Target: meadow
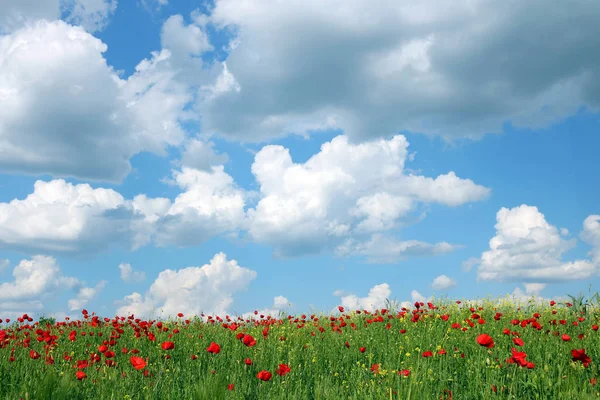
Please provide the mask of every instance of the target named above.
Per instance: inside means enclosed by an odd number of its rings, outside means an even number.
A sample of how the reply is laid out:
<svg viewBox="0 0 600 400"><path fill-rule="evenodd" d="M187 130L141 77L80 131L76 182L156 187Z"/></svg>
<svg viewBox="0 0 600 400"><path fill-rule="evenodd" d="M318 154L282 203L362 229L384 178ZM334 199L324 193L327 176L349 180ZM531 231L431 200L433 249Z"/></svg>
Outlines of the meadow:
<svg viewBox="0 0 600 400"><path fill-rule="evenodd" d="M26 314L14 321L3 319L0 325L0 399L401 399L588 399L600 397L598 379L600 309L582 297L570 301L517 304L509 300L451 301L446 299L429 303L417 302L406 308L389 307L372 311L339 309L334 313L268 316L256 312L249 318L226 316L179 316L166 320L144 320L134 316L102 317L83 309L79 320L54 321L45 317L35 322Z"/></svg>

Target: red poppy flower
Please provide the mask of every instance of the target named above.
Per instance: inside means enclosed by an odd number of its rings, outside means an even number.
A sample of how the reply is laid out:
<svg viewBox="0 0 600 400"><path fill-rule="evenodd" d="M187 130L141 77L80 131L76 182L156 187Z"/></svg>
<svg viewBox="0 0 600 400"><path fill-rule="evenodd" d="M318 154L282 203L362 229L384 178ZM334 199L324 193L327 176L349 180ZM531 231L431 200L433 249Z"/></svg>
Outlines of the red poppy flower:
<svg viewBox="0 0 600 400"><path fill-rule="evenodd" d="M443 355L447 354L446 350L444 348L440 349L437 353L439 355Z"/></svg>
<svg viewBox="0 0 600 400"><path fill-rule="evenodd" d="M273 374L265 370L262 370L256 375L258 379L265 381L269 381L271 379L272 375Z"/></svg>
<svg viewBox="0 0 600 400"><path fill-rule="evenodd" d="M227 387L227 389L231 391L234 390L234 384L228 384Z"/></svg>
<svg viewBox="0 0 600 400"><path fill-rule="evenodd" d="M427 351L423 352L422 356L423 358L432 357L433 355L434 354L430 351Z"/></svg>
<svg viewBox="0 0 600 400"><path fill-rule="evenodd" d="M218 354L220 351L220 347L217 343L213 342L212 341L210 345L207 349L207 350L209 353Z"/></svg>
<svg viewBox="0 0 600 400"><path fill-rule="evenodd" d="M181 318L182 317L184 317L184 314L182 313L178 313L177 316Z"/></svg>
<svg viewBox="0 0 600 400"><path fill-rule="evenodd" d="M476 339L477 343L487 348L493 348L495 345L493 338L486 334L480 334Z"/></svg>
<svg viewBox="0 0 600 400"><path fill-rule="evenodd" d="M524 341L520 338L513 338L513 343L518 346L522 346L524 345Z"/></svg>
<svg viewBox="0 0 600 400"><path fill-rule="evenodd" d="M573 349L571 352L573 361L580 361L583 363L584 367L588 367L588 366L592 361L590 357L585 353L585 349Z"/></svg>
<svg viewBox="0 0 600 400"><path fill-rule="evenodd" d="M162 343L161 346L163 350L170 350L174 348L175 346L174 342L171 342L167 341Z"/></svg>
<svg viewBox="0 0 600 400"><path fill-rule="evenodd" d="M255 338L250 335L248 335L244 334L242 340L243 344L249 347L252 347L257 344Z"/></svg>
<svg viewBox="0 0 600 400"><path fill-rule="evenodd" d="M285 364L279 364L279 366L277 370L276 371L277 374L281 376L284 376L291 371L291 370L289 366Z"/></svg>
<svg viewBox="0 0 600 400"><path fill-rule="evenodd" d="M140 370L143 369L147 365L145 361L140 357L136 356L131 356L130 358L130 362L132 365L136 370Z"/></svg>
<svg viewBox="0 0 600 400"><path fill-rule="evenodd" d="M87 377L86 373L82 371L77 371L76 374L76 378L79 380L81 380Z"/></svg>
<svg viewBox="0 0 600 400"><path fill-rule="evenodd" d="M248 365L252 365L252 360L250 358L246 358L244 361L245 364Z"/></svg>
<svg viewBox="0 0 600 400"><path fill-rule="evenodd" d="M359 351L362 353L364 353L366 351L366 347L360 347Z"/></svg>
<svg viewBox="0 0 600 400"><path fill-rule="evenodd" d="M372 370L374 374L377 374L379 371L379 364L373 364L371 368L371 372Z"/></svg>
<svg viewBox="0 0 600 400"><path fill-rule="evenodd" d="M401 375L407 377L410 375L410 370L406 369L400 371L398 371L398 375Z"/></svg>
<svg viewBox="0 0 600 400"><path fill-rule="evenodd" d="M35 359L36 359L40 358L40 354L38 353L34 350L30 350L30 358Z"/></svg>
<svg viewBox="0 0 600 400"><path fill-rule="evenodd" d="M341 312L344 312L344 307L340 306L338 306L338 310Z"/></svg>
<svg viewBox="0 0 600 400"><path fill-rule="evenodd" d="M570 341L571 339L571 337L569 335L565 334L563 334L561 338L562 338L563 341Z"/></svg>
<svg viewBox="0 0 600 400"><path fill-rule="evenodd" d="M515 363L522 367L526 367L528 363L529 362L525 360L527 355L525 352L520 352L518 351L514 348L511 349L512 353L512 357L511 357L505 361L508 363Z"/></svg>

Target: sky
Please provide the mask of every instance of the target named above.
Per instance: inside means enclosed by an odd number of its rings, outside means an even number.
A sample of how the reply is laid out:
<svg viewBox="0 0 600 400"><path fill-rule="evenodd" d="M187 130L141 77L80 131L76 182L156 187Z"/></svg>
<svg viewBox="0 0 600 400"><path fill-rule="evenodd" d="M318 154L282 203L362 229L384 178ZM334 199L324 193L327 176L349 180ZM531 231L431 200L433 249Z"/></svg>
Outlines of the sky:
<svg viewBox="0 0 600 400"><path fill-rule="evenodd" d="M0 319L23 315L79 318L83 308L104 316L170 317L178 313L244 316L257 310L268 315L328 312L337 308L375 310L393 302L402 305L434 299L530 298L540 302L592 293L599 289L600 247L600 3L584 0L570 2L469 0L370 1L320 0L131 0L0 0Z"/></svg>

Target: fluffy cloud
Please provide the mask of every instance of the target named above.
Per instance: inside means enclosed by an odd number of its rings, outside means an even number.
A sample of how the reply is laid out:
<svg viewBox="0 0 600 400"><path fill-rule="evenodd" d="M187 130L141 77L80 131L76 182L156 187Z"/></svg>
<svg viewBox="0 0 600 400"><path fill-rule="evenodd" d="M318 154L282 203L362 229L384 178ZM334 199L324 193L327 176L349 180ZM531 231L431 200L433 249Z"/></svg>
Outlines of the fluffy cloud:
<svg viewBox="0 0 600 400"><path fill-rule="evenodd" d="M438 254L453 250L453 246L447 243L430 244L416 241L398 242L376 235L396 227L414 211L419 203L438 203L450 206L456 206L486 198L491 190L466 179L459 178L452 172L433 179L405 173L404 167L408 152L408 142L402 134L387 140L382 139L359 144L351 144L346 136L341 135L321 146L321 151L302 164L293 164L288 148L271 145L265 146L256 155L251 169L260 186L261 197L256 207L248 210L248 232L253 240L274 246L277 255L284 257L317 252L334 247L338 255L360 254L392 261L406 255Z"/></svg>
<svg viewBox="0 0 600 400"><path fill-rule="evenodd" d="M139 152L148 151L164 156L166 146L179 146L186 136L180 124L195 117L185 107L194 98L186 85L177 80L178 63L168 49L152 53L152 57L138 63L134 74L123 81L101 55L108 49L106 45L80 28L71 26L61 21L48 22L42 20L0 38L0 56L4 61L0 66L0 103L8 105L0 110L0 171L37 175L46 174L99 181L120 182L131 170L129 159ZM200 70L196 76L204 76Z"/></svg>
<svg viewBox="0 0 600 400"><path fill-rule="evenodd" d="M0 34L9 33L21 27L38 19L54 20L59 18L63 11L66 15L65 20L70 23L82 26L89 32L94 32L104 29L108 23L110 18L115 11L117 6L117 0L4 0L0 0Z"/></svg>
<svg viewBox="0 0 600 400"><path fill-rule="evenodd" d="M258 316L262 315L266 316L269 315L273 317L278 317L281 312L286 308L290 307L292 305L286 297L282 296L276 296L272 307L263 309L255 310L258 312ZM246 312L241 315L242 319L256 318L255 314L253 309L252 311Z"/></svg>
<svg viewBox="0 0 600 400"><path fill-rule="evenodd" d="M386 307L386 301L391 294L391 289L387 283L382 284L376 285L370 289L368 295L365 297L361 298L353 294L341 296L341 305L350 310L357 310L355 309L372 311Z"/></svg>
<svg viewBox="0 0 600 400"><path fill-rule="evenodd" d="M196 139L190 139L185 141L180 160L173 160L173 164L177 166L183 166L198 170L210 172L212 166L224 165L229 159L226 153L216 153L213 148L215 143L211 142L208 142Z"/></svg>
<svg viewBox="0 0 600 400"><path fill-rule="evenodd" d="M600 215L590 215L585 219L580 237L592 247L589 253L593 261L596 265L600 266Z"/></svg>
<svg viewBox="0 0 600 400"><path fill-rule="evenodd" d="M123 281L129 283L139 282L144 280L146 276L144 271L134 271L130 264L122 263L119 266L120 272L120 276Z"/></svg>
<svg viewBox="0 0 600 400"><path fill-rule="evenodd" d="M397 309L404 307L408 308L418 301L421 302L427 302L431 301L431 297L426 299L422 294L415 290L411 290L411 301L407 301L399 302L395 300L393 302L390 298L391 290L387 283L385 283L373 286L366 297L361 298L353 294L347 294L340 290L335 290L334 295L341 297L341 305L349 310L360 310L375 311L373 310L389 307L393 307ZM332 312L337 312L337 307L331 311Z"/></svg>
<svg viewBox="0 0 600 400"><path fill-rule="evenodd" d="M489 241L490 249L482 254L477 272L479 280L545 282L591 278L598 272L599 264L585 260L578 260L566 263L561 260L563 253L573 248L576 244L575 239L567 240L562 238L557 228L547 222L544 216L536 207L522 205L511 209L503 208L497 212L496 236ZM595 233L594 216L585 220L583 236L591 242L595 243Z"/></svg>
<svg viewBox="0 0 600 400"><path fill-rule="evenodd" d="M161 272L144 296L136 292L124 297L121 307L117 309L117 314L122 316L133 314L141 316L164 315L174 315L181 312L187 315L199 315L203 312L209 314L226 315L232 303L234 294L239 291L246 290L252 280L256 278L256 272L239 266L235 260L227 261L225 253L217 253L209 263L200 267L189 267L176 271L168 269Z"/></svg>
<svg viewBox="0 0 600 400"><path fill-rule="evenodd" d="M408 257L438 255L451 252L458 247L445 242L441 242L434 245L424 242L415 240L403 241L393 239L376 233L369 241L362 243L349 239L335 249L335 254L339 256L358 255L367 256L366 262L380 264L395 263Z"/></svg>
<svg viewBox="0 0 600 400"><path fill-rule="evenodd" d="M443 290L450 289L456 286L456 284L457 284L455 280L445 275L440 275L435 278L432 283L431 286L434 290Z"/></svg>
<svg viewBox="0 0 600 400"><path fill-rule="evenodd" d="M89 303L92 299L96 298L98 294L102 291L108 282L106 280L102 280L94 287L81 287L78 292L75 298L68 300L68 306L70 311L80 310Z"/></svg>
<svg viewBox="0 0 600 400"><path fill-rule="evenodd" d="M133 229L131 213L123 213L125 201L121 195L110 189L93 189L87 184L73 185L62 180L55 180L50 182L35 181L33 193L22 200L15 199L9 203L0 203L0 247L29 251L83 252L92 251L100 251L112 243L132 243ZM143 220L133 220L139 225Z"/></svg>
<svg viewBox="0 0 600 400"><path fill-rule="evenodd" d="M71 289L81 284L76 278L62 276L60 272L60 268L53 257L37 255L30 260L23 260L13 269L14 282L0 283L0 300L22 300L43 295L56 290Z"/></svg>
<svg viewBox="0 0 600 400"><path fill-rule="evenodd" d="M178 195L166 214L157 222L155 232L155 241L158 246L176 245L181 246L196 245L220 233L238 230L244 223L245 214L244 209L246 196L243 190L237 188L231 176L224 172L224 166L211 167L211 172L201 171L191 168L183 167L181 172L173 171L174 179L173 183L185 191Z"/></svg>
<svg viewBox="0 0 600 400"><path fill-rule="evenodd" d="M63 8L69 10L66 18L66 22L84 27L89 32L94 32L102 30L106 27L109 21L109 17L113 15L117 7L117 0L63 0L62 4Z"/></svg>
<svg viewBox="0 0 600 400"><path fill-rule="evenodd" d="M173 203L167 198L149 198L144 195L135 196L133 200L127 200L113 189L93 188L87 184L74 185L61 179L48 182L35 181L33 193L23 200L15 199L8 203L0 203L0 247L26 251L49 251L71 253L86 253L104 251L113 244L135 250L149 243L154 239L156 245L161 247L171 245L183 246L199 244L213 236L236 230L243 224L244 216L245 193L236 187L231 177L220 167L214 167L211 173L185 168L182 172L174 171L175 180L171 182L186 190L175 198Z"/></svg>
<svg viewBox="0 0 600 400"><path fill-rule="evenodd" d="M40 312L45 309L46 300L54 297L65 290L76 290L82 287L83 283L76 278L63 275L55 258L49 256L35 255L29 260L23 259L13 270L14 281L0 283L0 310L3 316L13 318L29 312L32 317L34 312Z"/></svg>
<svg viewBox="0 0 600 400"><path fill-rule="evenodd" d="M300 133L329 126L340 127L353 139L378 137L406 130L440 135L448 139L458 137L477 137L486 133L501 132L507 120L520 127L541 128L570 116L583 105L595 110L600 109L600 59L592 49L600 47L600 3L583 0L553 5L551 10L543 0L498 2L488 0L447 2L441 0L401 3L395 0L380 1L376 8L369 2L331 1L326 8L319 0L266 1L262 0L218 0L209 19L218 28L234 28L240 33L232 41L226 70L235 86L217 96L202 92L197 108L202 113L204 129L246 141L259 141L293 132ZM571 30L573 21L577 21L577 33L570 35L563 34Z"/></svg>

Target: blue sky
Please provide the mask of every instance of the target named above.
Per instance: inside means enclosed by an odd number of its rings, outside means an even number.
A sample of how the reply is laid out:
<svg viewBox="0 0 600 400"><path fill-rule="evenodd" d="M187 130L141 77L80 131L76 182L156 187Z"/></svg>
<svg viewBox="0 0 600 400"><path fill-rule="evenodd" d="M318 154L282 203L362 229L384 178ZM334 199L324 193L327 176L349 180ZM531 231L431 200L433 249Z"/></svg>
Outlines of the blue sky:
<svg viewBox="0 0 600 400"><path fill-rule="evenodd" d="M325 8L320 1L273 1L77 0L69 2L45 0L33 7L26 4L0 5L0 176L0 318L28 315L78 316L82 307L106 315L134 313L146 317L199 313L228 314L328 311L336 307L371 309L384 307L386 298L408 303L438 297L469 299L506 296L543 301L597 290L600 264L600 113L600 57L592 50L600 45L600 6L584 1L550 7L544 1L508 2L500 11L495 2L384 2L375 10L370 2L356 2L352 8L337 0Z"/></svg>

